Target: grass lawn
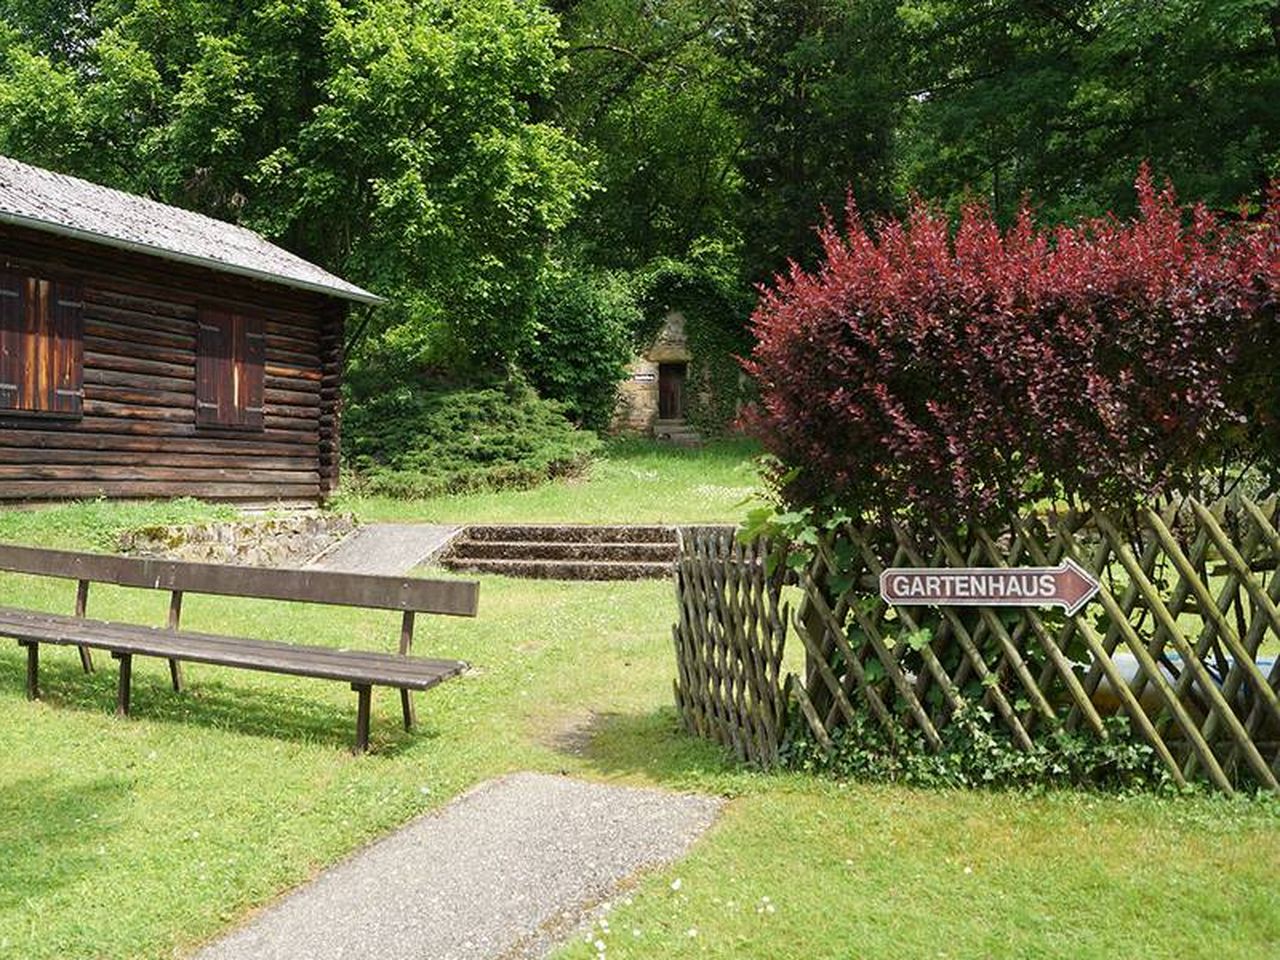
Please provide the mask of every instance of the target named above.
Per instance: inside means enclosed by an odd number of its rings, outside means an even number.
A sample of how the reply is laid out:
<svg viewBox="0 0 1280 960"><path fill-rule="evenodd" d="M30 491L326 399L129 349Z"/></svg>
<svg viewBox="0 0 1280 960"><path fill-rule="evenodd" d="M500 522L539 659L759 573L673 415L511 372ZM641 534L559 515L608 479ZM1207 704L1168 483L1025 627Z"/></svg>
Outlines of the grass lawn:
<svg viewBox="0 0 1280 960"><path fill-rule="evenodd" d="M718 440L694 451L646 440L611 440L585 477L558 481L524 491L459 495L412 501L344 494L337 501L338 508L351 510L367 520L461 522L527 522L638 523L738 521L745 513L742 502L757 493L757 473L752 459L759 451L750 441Z"/></svg>
<svg viewBox="0 0 1280 960"><path fill-rule="evenodd" d="M419 652L471 660L475 671L418 698L420 729L412 736L398 729L398 702L389 690L375 695L373 754L350 756L355 696L342 685L190 665L188 692L172 694L163 662L135 665L134 718L114 718L114 664L86 677L70 649L47 649L42 661L44 700L30 704L23 696L23 661L16 644L0 644L0 728L8 732L0 767L0 958L126 958L182 955L354 848L485 778L523 768L730 796L723 818L683 862L641 880L592 935L621 957L1259 957L1280 955L1280 807L1274 801L928 791L881 785L842 785L798 775L767 776L734 768L715 748L679 734L670 704L672 590L664 582L566 584L482 578L479 619L428 618L419 625ZM185 624L313 643L395 649L396 615L192 596L183 608ZM89 504L28 513L0 512L0 539L88 547L109 544L114 525L206 516L211 508L183 503L134 507ZM627 519L629 513L594 513L624 502L621 475L650 454L610 459L579 491L574 519ZM671 504L693 503L689 486L749 484L750 470L731 468L727 453L718 468L680 468L658 478ZM90 614L163 622L167 596L94 587ZM0 601L68 611L74 584L0 575ZM532 492L476 499L503 519L562 519L543 512L564 492ZM566 959L596 956L595 947L578 937L561 952ZM711 519L658 513L663 499L654 496L646 519ZM461 510L453 500L421 506Z"/></svg>

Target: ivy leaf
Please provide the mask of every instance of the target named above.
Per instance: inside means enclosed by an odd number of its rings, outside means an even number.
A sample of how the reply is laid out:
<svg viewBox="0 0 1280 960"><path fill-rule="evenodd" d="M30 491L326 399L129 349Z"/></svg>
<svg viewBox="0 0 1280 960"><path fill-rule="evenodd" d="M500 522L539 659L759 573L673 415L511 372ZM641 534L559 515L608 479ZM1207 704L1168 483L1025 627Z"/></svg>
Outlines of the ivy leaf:
<svg viewBox="0 0 1280 960"><path fill-rule="evenodd" d="M923 627L907 634L905 638L908 646L913 650L918 652L923 649L931 643L933 638L933 634L931 629L927 627Z"/></svg>

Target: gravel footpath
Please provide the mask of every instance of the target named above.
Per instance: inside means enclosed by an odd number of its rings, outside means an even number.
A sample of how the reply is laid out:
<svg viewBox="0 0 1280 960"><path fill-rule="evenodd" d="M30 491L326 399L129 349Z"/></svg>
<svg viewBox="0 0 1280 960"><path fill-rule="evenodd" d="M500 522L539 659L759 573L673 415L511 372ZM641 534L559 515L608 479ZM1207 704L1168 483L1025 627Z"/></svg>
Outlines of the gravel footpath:
<svg viewBox="0 0 1280 960"><path fill-rule="evenodd" d="M401 575L436 556L462 528L448 525L375 523L361 526L311 563L312 567L333 571L366 574Z"/></svg>
<svg viewBox="0 0 1280 960"><path fill-rule="evenodd" d="M716 798L592 783L556 776L521 773L488 782L379 841L287 896L241 928L197 954L198 960L458 960L542 957L635 872L676 860L716 818L722 801Z"/></svg>

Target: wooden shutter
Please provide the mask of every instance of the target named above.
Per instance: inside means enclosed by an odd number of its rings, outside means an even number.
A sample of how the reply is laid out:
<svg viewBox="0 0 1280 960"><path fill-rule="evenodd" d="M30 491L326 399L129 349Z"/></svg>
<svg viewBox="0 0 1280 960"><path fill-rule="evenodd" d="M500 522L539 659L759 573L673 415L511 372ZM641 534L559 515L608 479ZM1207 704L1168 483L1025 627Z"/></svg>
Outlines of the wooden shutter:
<svg viewBox="0 0 1280 960"><path fill-rule="evenodd" d="M225 386L229 382L233 334L231 327L233 320L231 313L204 308L198 315L198 335L196 365L196 425L211 426L223 425L227 417L227 400L224 396Z"/></svg>
<svg viewBox="0 0 1280 960"><path fill-rule="evenodd" d="M0 273L0 409L6 409L79 416L83 405L83 305L81 288L76 284Z"/></svg>
<svg viewBox="0 0 1280 960"><path fill-rule="evenodd" d="M264 429L263 408L265 341L262 318L214 308L205 308L200 311L198 324L196 421L198 425L247 430Z"/></svg>
<svg viewBox="0 0 1280 960"><path fill-rule="evenodd" d="M46 314L46 338L52 347L49 367L51 376L47 382L44 409L59 413L81 415L83 405L83 291L78 285L64 282L55 282L50 285Z"/></svg>
<svg viewBox="0 0 1280 960"><path fill-rule="evenodd" d="M21 342L23 322L22 296L24 283L17 275L0 272L0 409L15 409L19 407L21 374Z"/></svg>
<svg viewBox="0 0 1280 960"><path fill-rule="evenodd" d="M244 349L239 361L240 378L243 388L243 405L240 411L241 421L244 428L259 431L264 429L264 395L265 335L263 318L259 315L237 317L242 326Z"/></svg>

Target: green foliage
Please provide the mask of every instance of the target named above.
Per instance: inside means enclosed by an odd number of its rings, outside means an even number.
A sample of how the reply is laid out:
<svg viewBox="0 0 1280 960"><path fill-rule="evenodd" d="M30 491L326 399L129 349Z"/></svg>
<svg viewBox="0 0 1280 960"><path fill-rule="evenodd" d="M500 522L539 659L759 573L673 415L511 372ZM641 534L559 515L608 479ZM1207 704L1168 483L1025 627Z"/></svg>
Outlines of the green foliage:
<svg viewBox="0 0 1280 960"><path fill-rule="evenodd" d="M1128 186L1142 159L1170 174L1181 195L1228 207L1258 191L1280 168L1276 137L1280 72L1273 0L1184 0L1021 4L986 12L963 0L823 0L750 4L721 0L673 0L659 4L585 0L567 5L565 20L571 68L556 116L599 156L602 191L590 199L575 227L604 256L635 267L656 256L682 257L699 237L744 238L744 275L758 281L817 250L810 230L823 204L837 212L849 186L867 212L891 212L916 192L956 209L966 196L980 195L1004 218L1032 188L1048 221L1133 208Z"/></svg>
<svg viewBox="0 0 1280 960"><path fill-rule="evenodd" d="M980 196L1004 219L1032 187L1049 222L1131 205L1131 175L1144 157L1171 177L1183 196L1229 207L1245 195L1255 206L1266 179L1280 172L1276 139L1280 70L1272 0L1133 0L1014 5L995 14L960 0L781 0L767 4L729 0L570 0L550 5L511 0L276 0L244 5L205 0L0 0L0 152L248 225L283 245L389 297L390 305L353 318L363 335L353 357L397 382L425 368L485 381L524 361L527 375L587 423L599 423L614 346L604 313L625 314L605 276L616 270L635 276L646 323L659 323L668 304L686 312L694 354L692 420L705 431L731 420L740 397L734 353L742 353L753 283L810 256L823 205L837 213L850 187L867 213L893 212L916 192L956 210L964 197ZM563 359L582 325L599 321L609 334L583 358L580 383ZM570 284L552 258L563 249L586 276ZM564 312L570 302L589 303L591 320ZM691 279L710 259L718 276Z"/></svg>
<svg viewBox="0 0 1280 960"><path fill-rule="evenodd" d="M750 351L750 341L744 325L752 303L738 272L738 249L717 243L697 244L686 259L659 258L646 265L636 279L645 323L635 331L637 349L646 348L671 310L684 314L690 355L686 393L686 419L706 435L720 434L735 420L740 406L749 395L750 386L736 359Z"/></svg>
<svg viewBox="0 0 1280 960"><path fill-rule="evenodd" d="M917 728L909 731L899 724L890 732L871 714L858 711L851 722L833 732L834 750L828 751L810 737L801 718L783 759L791 768L847 779L900 782L926 787L1022 787L1083 786L1106 789L1126 789L1164 787L1168 779L1153 750L1134 736L1125 717L1113 717L1105 720L1107 739L1058 729L1036 741L1033 750L1023 750L1010 736L994 729L991 713L972 704L952 718L942 730L943 747L933 752Z"/></svg>
<svg viewBox="0 0 1280 960"><path fill-rule="evenodd" d="M471 388L435 384L422 380L379 389L350 408L343 430L344 453L351 472L349 484L356 492L397 497L421 497L507 488L522 488L582 471L600 443L593 433L571 427L560 404L539 399L530 389L517 385Z"/></svg>
<svg viewBox="0 0 1280 960"><path fill-rule="evenodd" d="M615 408L618 386L632 353L632 335L643 319L628 278L616 273L595 271L577 264L559 266L546 277L537 304L535 334L520 363L527 376L543 397L563 402L573 422L597 431L607 428Z"/></svg>
<svg viewBox="0 0 1280 960"><path fill-rule="evenodd" d="M1276 107L1280 83L1275 4L1269 0L1169 0L1157 4L1133 0L1014 5L999 16L977 16L966 0L912 0L899 8L904 22L902 70L909 97L899 136L898 186L957 206L968 189L988 199L998 214L1011 219L1025 191L1033 190L1047 219L1067 220L1112 209L1127 213L1134 205L1127 188L1140 161L1146 159L1173 180L1181 195L1230 209L1280 172Z"/></svg>
<svg viewBox="0 0 1280 960"><path fill-rule="evenodd" d="M528 340L548 241L565 223L590 180L579 149L558 127L535 118L533 103L549 96L562 69L557 19L540 5L513 0L281 0L250 6L207 1L81 4L0 1L0 108L0 152L240 222L391 298L394 305L374 313L375 354L500 371Z"/></svg>
<svg viewBox="0 0 1280 960"><path fill-rule="evenodd" d="M706 237L730 240L737 234L736 211L741 183L735 160L742 139L741 122L730 107L742 75L737 5L719 0L666 0L657 4L637 4L629 0L584 0L567 5L563 28L571 70L562 81L555 105L557 119L593 153L599 187L581 206L571 232L591 260L612 268L636 269L658 256L681 258Z"/></svg>
<svg viewBox="0 0 1280 960"><path fill-rule="evenodd" d="M691 354L686 391L687 417L705 436L721 432L735 416L741 393L739 371L732 355L750 349L744 331L752 297L742 273L740 152L745 130L735 104L748 67L743 59L745 11L739 4L722 0L674 0L655 5L637 5L626 0L587 0L569 5L563 20L571 70L560 86L556 116L593 154L599 187L582 204L568 231L584 259L632 272L643 315L632 329L636 351L644 351L671 308L685 313Z"/></svg>
<svg viewBox="0 0 1280 960"><path fill-rule="evenodd" d="M403 307L375 314L381 345L401 354L453 364L463 360L479 370L501 370L528 341L532 329L534 300L549 240L564 223L589 180L573 143L556 127L532 119L530 102L549 95L559 69L556 20L539 5L506 0L419 4L379 0L364 13L339 17L324 46L333 66L323 88L324 101L300 132L297 151L278 150L265 159L261 179L291 230L305 232L308 246L334 236L350 238L348 260L357 276L370 277Z"/></svg>
<svg viewBox="0 0 1280 960"><path fill-rule="evenodd" d="M785 268L789 259L807 261L819 248L812 228L824 208L840 210L850 189L867 209L884 210L893 205L893 141L904 98L898 71L902 43L897 0L778 0L753 6L743 50L745 78L734 106L743 119L745 132L738 162L743 178L741 230L748 243L745 255L746 276L760 282Z"/></svg>

